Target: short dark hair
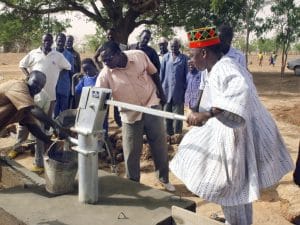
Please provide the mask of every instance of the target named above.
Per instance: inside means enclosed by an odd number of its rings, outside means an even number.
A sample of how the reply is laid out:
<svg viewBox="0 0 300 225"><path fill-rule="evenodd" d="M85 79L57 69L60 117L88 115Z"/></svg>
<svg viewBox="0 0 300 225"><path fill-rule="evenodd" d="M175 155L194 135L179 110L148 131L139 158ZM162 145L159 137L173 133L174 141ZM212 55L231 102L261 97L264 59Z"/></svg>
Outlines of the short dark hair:
<svg viewBox="0 0 300 225"><path fill-rule="evenodd" d="M34 76L37 77L38 80L43 83L46 83L46 76L43 72L36 70L34 70L30 72L29 77L29 78Z"/></svg>
<svg viewBox="0 0 300 225"><path fill-rule="evenodd" d="M53 35L50 33L45 33L42 37L42 38L46 37L46 36L51 38L53 41Z"/></svg>
<svg viewBox="0 0 300 225"><path fill-rule="evenodd" d="M148 29L144 29L140 34L141 37L143 33L147 33L147 34L151 35L151 31Z"/></svg>
<svg viewBox="0 0 300 225"><path fill-rule="evenodd" d="M221 45L219 44L215 44L217 45L213 45L205 47L206 50L207 48L207 50L212 52L217 55L218 55L222 54Z"/></svg>
<svg viewBox="0 0 300 225"><path fill-rule="evenodd" d="M73 35L68 35L65 37L70 38L73 40L74 40L74 39Z"/></svg>
<svg viewBox="0 0 300 225"><path fill-rule="evenodd" d="M61 37L65 39L66 41L66 35L63 33L58 33L56 37L56 41L58 38L59 37Z"/></svg>
<svg viewBox="0 0 300 225"><path fill-rule="evenodd" d="M229 39L230 40L234 39L233 38L233 29L230 25L226 24L221 24L223 25L220 25L218 29L220 35L220 32L224 38L225 37Z"/></svg>
<svg viewBox="0 0 300 225"><path fill-rule="evenodd" d="M82 58L81 65L86 64L90 64L97 68L93 60L94 59L88 58L84 58L83 60Z"/></svg>
<svg viewBox="0 0 300 225"><path fill-rule="evenodd" d="M119 46L119 44L114 41L108 41L104 43L101 47L99 51L100 53L104 51L108 50L113 54L120 52L121 52L121 50Z"/></svg>

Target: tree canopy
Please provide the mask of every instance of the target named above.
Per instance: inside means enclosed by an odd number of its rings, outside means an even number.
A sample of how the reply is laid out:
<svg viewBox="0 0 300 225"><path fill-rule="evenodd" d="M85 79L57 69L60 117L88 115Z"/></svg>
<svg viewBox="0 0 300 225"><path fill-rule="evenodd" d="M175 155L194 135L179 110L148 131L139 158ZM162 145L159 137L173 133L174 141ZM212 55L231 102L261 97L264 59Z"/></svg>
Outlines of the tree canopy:
<svg viewBox="0 0 300 225"><path fill-rule="evenodd" d="M1 28L0 37L0 46L3 46L5 52L12 51L10 52L21 51L25 51L34 46L40 45L41 41L41 35L49 30L48 23L48 19L43 15L33 14L22 11L16 9L10 10L7 8L2 8L0 16L0 30ZM51 23L51 31L57 32L61 32L65 30L69 26L67 21L62 23L52 18Z"/></svg>
<svg viewBox="0 0 300 225"><path fill-rule="evenodd" d="M300 7L296 6L294 0L273 0L274 4L271 7L272 16L266 19L266 21L263 26L267 29L276 29L276 40L277 46L282 49L281 62L281 76L283 76L287 60L287 55L292 43L299 39L300 35Z"/></svg>
<svg viewBox="0 0 300 225"><path fill-rule="evenodd" d="M128 37L133 30L141 24L148 25L156 25L161 34L167 33L173 26L183 26L187 29L207 25L217 25L225 21L231 21L231 25L235 26L237 22L243 14L244 0L212 0L204 0L200 2L197 0L184 1L180 0L117 0L115 1L109 0L28 0L0 0L3 3L8 7L26 12L32 14L36 14L41 15L49 13L54 13L68 11L78 11L95 23L104 30L114 27L117 31L116 40L122 43L127 43Z"/></svg>
<svg viewBox="0 0 300 225"><path fill-rule="evenodd" d="M245 37L245 51L247 55L249 44L249 37L251 32L256 32L258 38L264 32L273 28L279 28L281 21L276 19L283 18L286 14L289 21L300 21L297 15L299 11L299 7L294 6L288 10L286 6L294 4L294 0L277 0L273 1L265 0L191 0L187 1L177 0L50 0L0 0L6 7L21 12L28 17L31 15L39 16L54 13L70 11L76 11L80 13L89 20L94 22L98 25L97 40L91 36L93 42L103 38L101 32L113 27L116 29L116 41L126 44L130 33L137 27L141 25L151 26L154 25L155 34L171 37L173 27L181 26L188 30L198 27L212 25L217 26L223 23L231 24L237 34L243 34L239 37ZM272 5L272 10L273 16L266 20L258 17L258 12L267 4ZM287 29L278 36L278 40L289 40L289 44L297 39L295 35L287 39L283 35L291 32L299 34L299 29L291 30L290 24Z"/></svg>

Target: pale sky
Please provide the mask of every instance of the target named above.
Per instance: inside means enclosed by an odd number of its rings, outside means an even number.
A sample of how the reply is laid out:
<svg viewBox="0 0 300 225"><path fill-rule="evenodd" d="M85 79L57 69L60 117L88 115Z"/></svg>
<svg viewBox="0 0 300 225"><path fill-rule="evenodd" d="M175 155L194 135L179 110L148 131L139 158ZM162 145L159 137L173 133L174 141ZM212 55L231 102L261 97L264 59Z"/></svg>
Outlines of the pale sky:
<svg viewBox="0 0 300 225"><path fill-rule="evenodd" d="M59 14L57 17L60 19L69 18L71 21L71 28L68 28L66 33L69 34L73 35L75 38L76 43L79 44L84 42L84 36L86 35L90 35L95 34L96 30L96 26L94 22L87 21L86 16L81 13L77 12L68 12L64 14L65 15ZM129 44L133 43L137 41L137 37L143 29L143 26L139 26L141 27L136 28L129 37L128 42ZM178 33L177 37L178 37L184 42L188 41L187 40L185 31L182 29L177 29L175 33ZM270 10L270 6L262 10L261 14L268 14ZM300 0L295 0L296 5L300 5Z"/></svg>
<svg viewBox="0 0 300 225"><path fill-rule="evenodd" d="M71 20L71 25L72 27L67 29L66 34L71 35L73 35L77 44L83 43L84 41L84 36L87 35L91 35L96 33L96 26L94 22L87 21L85 16L82 14L78 12L74 12L72 13L68 12L63 15L60 14L56 16L58 19L62 20L67 18ZM143 26L139 26L133 31L129 37L128 42L129 44L133 43L137 41L137 37L144 28ZM184 30L182 29L176 29L176 33L179 38L184 42L187 41L186 34Z"/></svg>
<svg viewBox="0 0 300 225"><path fill-rule="evenodd" d="M74 12L76 13L70 13L63 15L65 16L58 15L59 19L62 18L66 18L71 19L71 28L68 28L66 33L74 36L76 40L80 43L84 42L84 36L87 35L91 35L96 33L96 26L94 22L87 21L85 16L78 12ZM129 37L128 43L132 43L136 42L136 38L143 29L142 25L141 27L136 28Z"/></svg>

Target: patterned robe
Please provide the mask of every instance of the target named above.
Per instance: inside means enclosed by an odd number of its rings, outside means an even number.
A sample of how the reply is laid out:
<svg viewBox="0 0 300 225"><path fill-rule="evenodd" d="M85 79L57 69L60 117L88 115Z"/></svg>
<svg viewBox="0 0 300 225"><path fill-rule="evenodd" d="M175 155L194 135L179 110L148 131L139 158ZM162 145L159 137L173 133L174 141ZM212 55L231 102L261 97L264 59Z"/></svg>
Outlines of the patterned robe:
<svg viewBox="0 0 300 225"><path fill-rule="evenodd" d="M222 57L213 67L209 74L200 105L202 110L209 110L212 106L225 110L221 114L208 120L202 127L193 127L185 136L180 144L178 152L170 163L170 169L187 187L190 191L206 200L214 202L224 206L231 206L245 204L252 202L260 197L260 190L271 186L278 182L283 176L293 168L292 161L274 121L260 101L251 76L247 70L228 57Z"/></svg>

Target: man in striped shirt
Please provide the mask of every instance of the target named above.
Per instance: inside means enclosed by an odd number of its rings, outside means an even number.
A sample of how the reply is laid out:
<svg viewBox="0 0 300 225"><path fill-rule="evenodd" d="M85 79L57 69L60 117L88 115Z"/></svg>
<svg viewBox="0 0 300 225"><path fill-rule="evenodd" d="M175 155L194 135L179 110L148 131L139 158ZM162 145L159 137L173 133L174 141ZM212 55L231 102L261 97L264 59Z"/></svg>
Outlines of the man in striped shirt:
<svg viewBox="0 0 300 225"><path fill-rule="evenodd" d="M239 50L231 46L233 37L234 36L233 29L231 26L223 24L218 29L218 33L221 43L221 50L224 55L225 56L231 58L237 62L242 66L245 68L247 68L246 59L244 54Z"/></svg>

